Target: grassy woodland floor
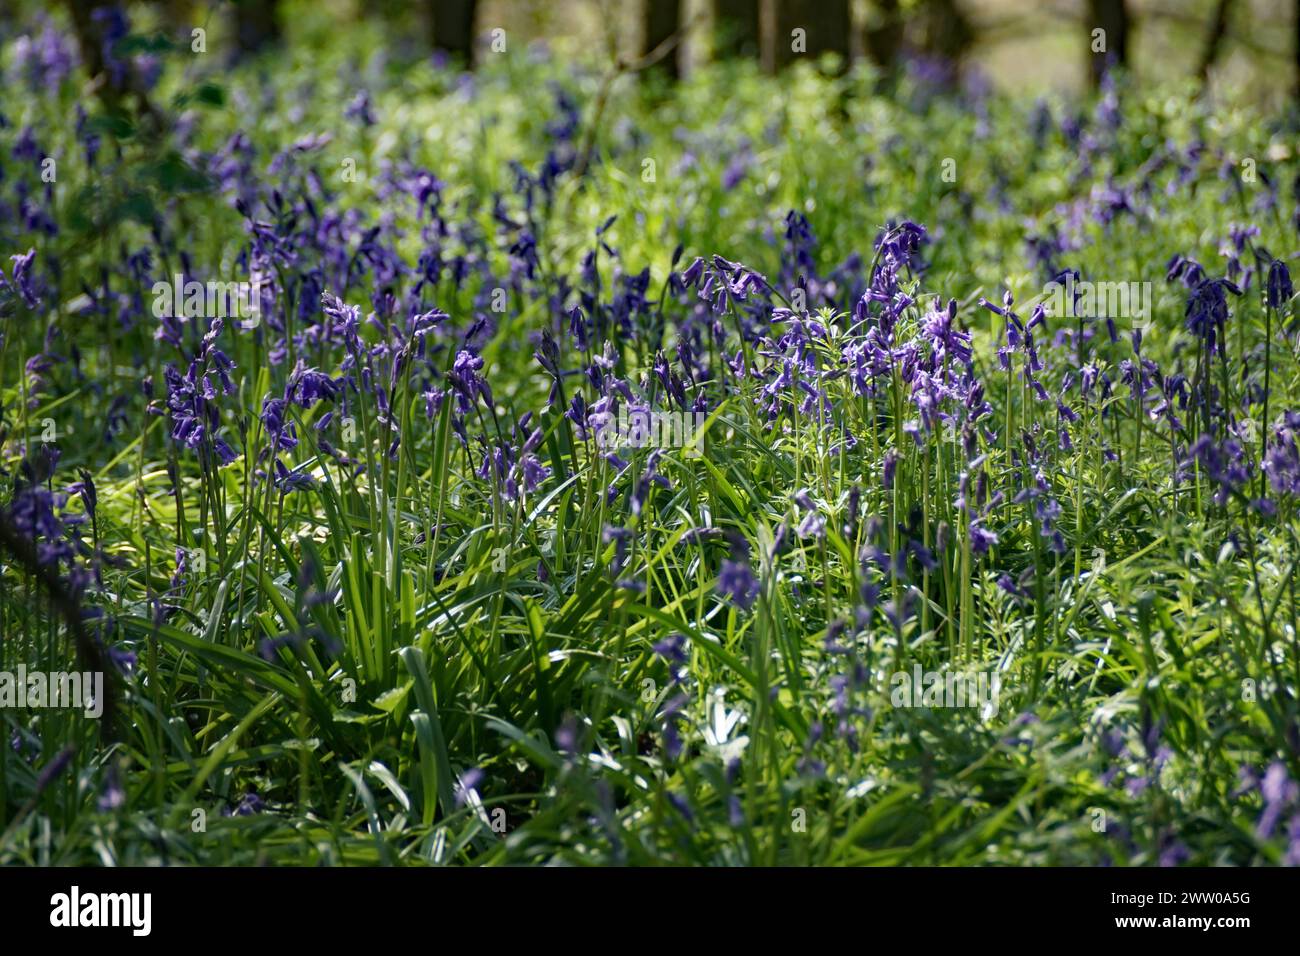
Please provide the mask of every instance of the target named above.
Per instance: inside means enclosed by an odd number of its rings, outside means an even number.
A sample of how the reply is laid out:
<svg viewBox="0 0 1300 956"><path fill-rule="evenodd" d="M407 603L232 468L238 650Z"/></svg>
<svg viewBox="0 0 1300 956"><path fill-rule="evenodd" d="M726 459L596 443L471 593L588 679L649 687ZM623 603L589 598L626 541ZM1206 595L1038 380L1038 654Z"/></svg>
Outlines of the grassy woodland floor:
<svg viewBox="0 0 1300 956"><path fill-rule="evenodd" d="M429 64L389 62L366 29L228 72L219 57L127 40L117 54L162 69L149 96L160 119L110 113L82 91L69 40L37 25L0 52L0 510L0 672L77 670L74 637L109 673L112 711L95 720L68 708L0 707L0 863L1277 864L1300 862L1297 605L1300 355L1288 267L1298 247L1296 121L1119 82L1089 103L943 95L920 73L880 96L864 72L831 80L804 63L776 81L742 63L706 68L671 93L628 76L602 90L602 66L513 49L471 77ZM1078 300L1080 317L1041 307L1045 284L1068 271L1082 283L1138 283L1132 302ZM257 282L258 313L218 318L221 295L173 298L176 274L200 283ZM616 433L653 423L652 442Z"/></svg>

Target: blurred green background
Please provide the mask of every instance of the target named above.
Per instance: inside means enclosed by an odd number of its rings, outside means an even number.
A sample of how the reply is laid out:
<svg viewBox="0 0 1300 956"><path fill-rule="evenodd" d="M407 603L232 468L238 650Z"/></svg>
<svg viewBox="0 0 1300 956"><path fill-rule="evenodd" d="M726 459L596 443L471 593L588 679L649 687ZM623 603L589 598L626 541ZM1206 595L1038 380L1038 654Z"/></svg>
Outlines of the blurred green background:
<svg viewBox="0 0 1300 956"><path fill-rule="evenodd" d="M223 0L166 0L125 5L136 22L170 33L202 26L228 49L260 54L283 44L327 45L338 31L372 28L386 53L412 59L438 49L470 66L492 53L493 38L508 45L544 43L563 56L621 56L629 63L658 50L655 68L670 79L712 57L752 57L768 71L778 70L797 55L789 49L792 30L803 29L807 54L871 60L887 74L908 65L943 72L955 82L986 83L1010 92L1080 92L1096 80L1106 59L1119 61L1140 81L1201 83L1274 107L1296 99L1300 88L1300 0L1058 0L1049 3L1006 0L554 0ZM66 0L57 4L16 0L0 10L0 29L11 34L45 14L93 25L96 0ZM1107 30L1107 53L1094 53L1093 30Z"/></svg>

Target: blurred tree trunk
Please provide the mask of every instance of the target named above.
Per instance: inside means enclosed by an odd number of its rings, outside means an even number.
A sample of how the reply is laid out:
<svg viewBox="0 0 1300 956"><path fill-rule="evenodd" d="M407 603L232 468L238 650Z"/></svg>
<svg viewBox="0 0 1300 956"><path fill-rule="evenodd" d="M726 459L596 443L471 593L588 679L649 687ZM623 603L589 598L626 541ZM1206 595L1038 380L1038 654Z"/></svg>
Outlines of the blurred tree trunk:
<svg viewBox="0 0 1300 956"><path fill-rule="evenodd" d="M124 90L114 84L105 70L102 27L93 14L100 5L92 0L69 0L68 5L83 65L92 79L103 77L99 89L101 98L115 102Z"/></svg>
<svg viewBox="0 0 1300 956"><path fill-rule="evenodd" d="M196 26L200 26L202 22L196 20L192 7L191 0L164 0L157 5L160 9L161 18L167 32L173 39L181 38L188 44L191 37L190 31Z"/></svg>
<svg viewBox="0 0 1300 956"><path fill-rule="evenodd" d="M894 71L902 44L904 24L897 0L875 0L869 6L869 16L865 32L865 49L867 57L887 74Z"/></svg>
<svg viewBox="0 0 1300 956"><path fill-rule="evenodd" d="M924 46L926 52L956 67L964 57L975 38L973 27L955 0L927 0L922 11L925 31Z"/></svg>
<svg viewBox="0 0 1300 956"><path fill-rule="evenodd" d="M239 0L236 6L236 39L238 51L241 56L255 53L265 48L279 43L282 35L280 25L278 6L278 0Z"/></svg>
<svg viewBox="0 0 1300 956"><path fill-rule="evenodd" d="M432 45L434 49L443 51L469 68L474 64L474 35L476 0L432 0Z"/></svg>
<svg viewBox="0 0 1300 956"><path fill-rule="evenodd" d="M783 68L800 56L817 57L826 52L837 52L846 64L851 54L852 17L850 0L761 0L760 15L763 66L766 71L773 73Z"/></svg>
<svg viewBox="0 0 1300 956"><path fill-rule="evenodd" d="M1102 76L1110 65L1124 66L1128 63L1129 16L1125 0L1088 0L1088 18L1087 22L1090 77L1094 86L1099 86ZM1093 31L1097 29L1104 30L1105 52L1093 52Z"/></svg>
<svg viewBox="0 0 1300 956"><path fill-rule="evenodd" d="M133 69L129 63L120 71L109 70L105 52L105 17L113 8L111 4L94 0L68 0L68 7L83 64L94 83L95 94L108 112L116 112L122 107L124 98L133 96L140 115L151 121L154 130L161 129L161 120L145 92L137 85Z"/></svg>
<svg viewBox="0 0 1300 956"><path fill-rule="evenodd" d="M1209 72L1217 60L1227 29L1228 21L1232 5L1232 0L1217 0L1209 31L1206 38L1197 72L1198 78L1203 82L1208 79Z"/></svg>
<svg viewBox="0 0 1300 956"><path fill-rule="evenodd" d="M714 55L720 57L743 57L756 56L759 51L759 0L715 0L715 28Z"/></svg>
<svg viewBox="0 0 1300 956"><path fill-rule="evenodd" d="M680 8L680 0L643 0L642 16L643 26L642 55L647 56L679 32L681 27ZM680 45L648 68L675 81L680 75Z"/></svg>

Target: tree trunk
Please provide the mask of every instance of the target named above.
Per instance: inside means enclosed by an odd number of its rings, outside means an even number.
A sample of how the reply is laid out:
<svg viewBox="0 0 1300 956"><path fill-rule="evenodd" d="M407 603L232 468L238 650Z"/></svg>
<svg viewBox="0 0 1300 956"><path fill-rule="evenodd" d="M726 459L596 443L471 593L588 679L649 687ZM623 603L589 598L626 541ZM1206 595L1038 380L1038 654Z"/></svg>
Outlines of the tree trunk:
<svg viewBox="0 0 1300 956"><path fill-rule="evenodd" d="M964 57L975 38L974 29L955 0L927 0L924 8L925 24L925 51L951 64L955 68Z"/></svg>
<svg viewBox="0 0 1300 956"><path fill-rule="evenodd" d="M1201 58L1197 72L1199 79L1203 82L1208 79L1209 72L1217 60L1226 32L1233 0L1218 0L1215 9L1209 32L1206 37Z"/></svg>
<svg viewBox="0 0 1300 956"><path fill-rule="evenodd" d="M768 72L776 72L802 56L816 58L827 52L838 53L846 64L851 52L852 17L850 0L762 0L760 19L762 29L763 65Z"/></svg>
<svg viewBox="0 0 1300 956"><path fill-rule="evenodd" d="M870 15L865 32L865 48L867 57L887 74L894 72L903 40L904 24L897 0L876 0L871 5Z"/></svg>
<svg viewBox="0 0 1300 956"><path fill-rule="evenodd" d="M432 0L432 45L434 49L442 51L458 61L467 68L472 68L474 61L474 36L476 0Z"/></svg>
<svg viewBox="0 0 1300 956"><path fill-rule="evenodd" d="M1089 0L1087 19L1090 77L1094 86L1099 86L1101 80L1110 65L1123 66L1128 63L1129 18L1125 0ZM1098 29L1104 30L1105 52L1093 52L1094 42L1093 31Z"/></svg>
<svg viewBox="0 0 1300 956"><path fill-rule="evenodd" d="M110 5L100 0L68 0L68 6L83 64L95 83L95 94L108 112L116 112L122 107L125 99L133 97L139 114L151 123L151 132L156 132L162 128L162 121L145 91L139 87L131 64L125 64L125 69L115 70L109 68L104 49L106 21L96 16L97 11L110 9Z"/></svg>
<svg viewBox="0 0 1300 956"><path fill-rule="evenodd" d="M236 41L240 56L255 53L269 46L278 44L282 36L278 12L278 0L241 0L236 6Z"/></svg>
<svg viewBox="0 0 1300 956"><path fill-rule="evenodd" d="M114 104L123 90L114 85L105 72L105 62L103 52L103 36L101 26L93 15L98 5L91 0L69 0L69 9L83 64L91 78L104 77L100 90L101 99L112 100Z"/></svg>
<svg viewBox="0 0 1300 956"><path fill-rule="evenodd" d="M155 5L159 10L164 28L168 35L174 38L182 38L187 44L190 40L192 28L201 24L196 17L191 0L163 0Z"/></svg>
<svg viewBox="0 0 1300 956"><path fill-rule="evenodd" d="M680 12L680 0L643 0L642 16L643 24L642 55L647 56L679 32L681 27ZM676 81L680 75L680 55L681 50L680 45L654 64L649 69Z"/></svg>
<svg viewBox="0 0 1300 956"><path fill-rule="evenodd" d="M744 57L757 56L759 51L759 0L715 0L715 27L714 54L718 57Z"/></svg>

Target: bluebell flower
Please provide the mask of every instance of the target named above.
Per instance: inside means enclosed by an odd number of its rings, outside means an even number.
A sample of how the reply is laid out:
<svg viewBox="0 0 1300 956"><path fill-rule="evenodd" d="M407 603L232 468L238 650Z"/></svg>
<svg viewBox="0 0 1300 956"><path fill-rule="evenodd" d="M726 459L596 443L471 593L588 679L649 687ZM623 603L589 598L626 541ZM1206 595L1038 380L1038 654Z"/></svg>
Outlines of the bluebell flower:
<svg viewBox="0 0 1300 956"><path fill-rule="evenodd" d="M275 461L275 484L282 494L286 494L296 491L309 490L315 487L315 482L312 476L299 469L289 470L278 457Z"/></svg>
<svg viewBox="0 0 1300 956"><path fill-rule="evenodd" d="M894 480L898 464L901 459L901 455L895 450L891 448L885 453L882 468L882 487L885 491L889 491L893 490Z"/></svg>
<svg viewBox="0 0 1300 956"><path fill-rule="evenodd" d="M199 375L197 360L183 377L170 363L163 371L168 388L167 403L173 423L171 437L198 453L203 461L209 447L221 464L228 464L237 458L236 452L215 432L220 422L215 400L215 392L209 382Z"/></svg>
<svg viewBox="0 0 1300 956"><path fill-rule="evenodd" d="M938 363L943 365L950 357L962 364L968 364L972 359L971 334L954 329L957 311L957 302L950 298L945 309L933 309L924 315L921 321L921 333L930 343Z"/></svg>
<svg viewBox="0 0 1300 956"><path fill-rule="evenodd" d="M95 484L91 474L87 469L83 468L78 471L81 480L69 486L68 491L81 497L87 514L93 521L96 516L98 498Z"/></svg>
<svg viewBox="0 0 1300 956"><path fill-rule="evenodd" d="M96 805L101 812L109 812L125 805L126 801L126 792L122 785L116 762L110 762L105 772L104 785Z"/></svg>
<svg viewBox="0 0 1300 956"><path fill-rule="evenodd" d="M320 401L335 398L341 391L340 385L328 375L313 368L307 368L300 359L297 365L291 374L285 389L285 400L306 409L310 409Z"/></svg>
<svg viewBox="0 0 1300 956"><path fill-rule="evenodd" d="M983 526L978 519L970 521L968 530L973 554L978 556L986 554L992 545L998 543L998 536L993 532Z"/></svg>
<svg viewBox="0 0 1300 956"><path fill-rule="evenodd" d="M687 648L688 644L686 636L680 633L675 633L653 644L654 653L669 662L683 665L687 663Z"/></svg>
<svg viewBox="0 0 1300 956"><path fill-rule="evenodd" d="M255 792L250 790L243 795L237 805L234 807L233 814L237 816L248 816L261 812L265 807L265 801Z"/></svg>
<svg viewBox="0 0 1300 956"><path fill-rule="evenodd" d="M666 794L667 799L673 808L689 823L693 822L694 816L691 810L689 803L685 797L669 790Z"/></svg>
<svg viewBox="0 0 1300 956"><path fill-rule="evenodd" d="M1260 839L1267 839L1271 837L1278 821L1286 810L1294 805L1300 796L1300 787L1291 778L1284 764L1276 760L1268 768L1260 784L1260 792L1264 802L1264 808L1256 827L1256 833Z"/></svg>
<svg viewBox="0 0 1300 956"><path fill-rule="evenodd" d="M1300 497L1300 449L1296 439L1300 432L1300 412L1287 412L1281 424L1276 425L1268 437L1262 466L1271 486L1277 493Z"/></svg>
<svg viewBox="0 0 1300 956"><path fill-rule="evenodd" d="M356 94L347 104L344 109L345 118L358 122L361 126L368 127L375 125L376 121L368 91L363 89Z"/></svg>
<svg viewBox="0 0 1300 956"><path fill-rule="evenodd" d="M79 59L75 44L46 21L38 35L21 35L13 42L14 67L23 76L31 90L36 91L57 89L76 67Z"/></svg>
<svg viewBox="0 0 1300 956"><path fill-rule="evenodd" d="M717 585L718 592L739 607L746 610L751 607L758 591L758 583L747 560L724 559L721 564Z"/></svg>
<svg viewBox="0 0 1300 956"><path fill-rule="evenodd" d="M58 513L67 498L60 493L51 491L41 484L30 484L22 487L14 496L9 505L9 518L17 532L32 543L39 563L43 565L70 564L75 560L76 554L67 536L65 524Z"/></svg>
<svg viewBox="0 0 1300 956"><path fill-rule="evenodd" d="M1167 835L1162 841L1158 862L1160 867L1174 867L1185 863L1190 857L1190 852L1184 843L1171 835Z"/></svg>
<svg viewBox="0 0 1300 956"><path fill-rule="evenodd" d="M489 408L493 403L491 389L481 372L484 363L482 358L466 350L460 350L457 355L451 368L447 374L448 381L457 395L458 407L462 414L469 412L477 399L481 396Z"/></svg>
<svg viewBox="0 0 1300 956"><path fill-rule="evenodd" d="M31 268L35 255L35 249L31 248L25 253L9 257L13 263L12 272L13 280L28 308L35 309L40 305L40 299L35 286Z"/></svg>
<svg viewBox="0 0 1300 956"><path fill-rule="evenodd" d="M75 747L68 746L55 755L38 773L33 789L33 795L41 794L56 779L67 769L75 752Z"/></svg>
<svg viewBox="0 0 1300 956"><path fill-rule="evenodd" d="M295 424L291 421L286 422L285 415L288 403L284 400L267 397L263 398L263 404L260 419L271 440L272 450L290 450L298 445Z"/></svg>
<svg viewBox="0 0 1300 956"><path fill-rule="evenodd" d="M1207 479L1218 486L1213 500L1222 507L1232 495L1246 487L1252 477L1253 465L1239 442L1231 437L1218 442L1210 434L1203 434L1193 443L1185 458L1180 462L1179 477L1186 477L1193 461L1199 464Z"/></svg>
<svg viewBox="0 0 1300 956"><path fill-rule="evenodd" d="M457 806L464 806L477 796L477 791L485 776L483 769L476 767L471 767L458 776L454 784L454 795Z"/></svg>
<svg viewBox="0 0 1300 956"><path fill-rule="evenodd" d="M1265 290L1265 301L1268 306L1275 309L1280 308L1288 302L1295 295L1290 274L1286 264L1283 260L1274 258L1270 263Z"/></svg>
<svg viewBox="0 0 1300 956"><path fill-rule="evenodd" d="M1239 296L1243 293L1235 283L1225 278L1204 280L1193 289L1187 303L1185 311L1187 328L1206 342L1208 350L1213 354L1220 350L1223 344L1223 332L1228 316L1227 291Z"/></svg>

